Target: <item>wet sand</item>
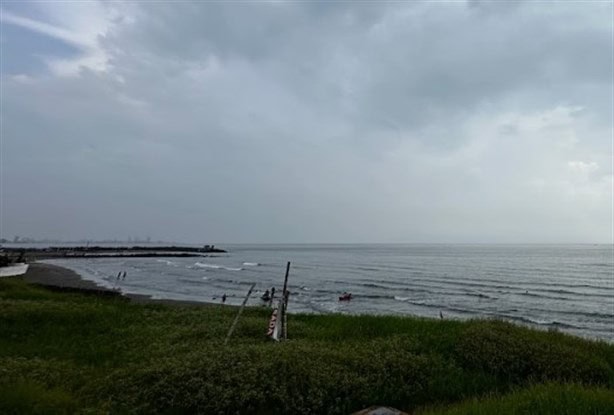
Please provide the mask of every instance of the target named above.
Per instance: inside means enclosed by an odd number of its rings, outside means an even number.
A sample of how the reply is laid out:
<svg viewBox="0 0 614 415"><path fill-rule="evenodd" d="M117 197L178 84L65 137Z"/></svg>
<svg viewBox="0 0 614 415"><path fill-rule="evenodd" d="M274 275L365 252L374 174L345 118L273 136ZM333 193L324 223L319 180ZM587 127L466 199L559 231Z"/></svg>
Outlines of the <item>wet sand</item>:
<svg viewBox="0 0 614 415"><path fill-rule="evenodd" d="M112 290L97 285L94 282L82 279L77 273L69 269L54 265L39 263L30 263L26 273L23 277L24 280L30 283L57 288L65 288L79 290L105 291L112 292Z"/></svg>
<svg viewBox="0 0 614 415"><path fill-rule="evenodd" d="M204 307L219 306L222 304L183 300L155 299L145 295L121 293L120 291L114 290L98 285L93 282L81 278L79 274L69 269L55 265L40 263L31 263L26 274L22 278L29 283L43 286L54 291L75 292L86 294L104 296L114 296L126 298L128 300L137 303L159 304ZM230 305L223 305L226 307L235 307Z"/></svg>

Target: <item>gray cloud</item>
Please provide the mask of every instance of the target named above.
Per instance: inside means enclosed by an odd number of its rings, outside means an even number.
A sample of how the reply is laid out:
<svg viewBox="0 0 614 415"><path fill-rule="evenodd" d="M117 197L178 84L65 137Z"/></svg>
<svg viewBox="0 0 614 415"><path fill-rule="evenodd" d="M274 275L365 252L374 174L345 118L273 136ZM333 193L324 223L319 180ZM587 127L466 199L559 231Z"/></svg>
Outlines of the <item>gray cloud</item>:
<svg viewBox="0 0 614 415"><path fill-rule="evenodd" d="M87 32L99 49L86 51L96 60L57 55L64 68L82 67L79 71L36 73L3 70L2 234L68 238L140 235L187 241L254 242L423 242L609 242L612 172L609 137L611 133L612 48L611 5L596 4L540 6L527 2L477 2L465 4L420 2L352 5L345 3L111 3L85 9L91 13L73 13L63 29L79 32L84 20L106 24ZM61 9L41 9L31 16L48 16L53 24Z"/></svg>

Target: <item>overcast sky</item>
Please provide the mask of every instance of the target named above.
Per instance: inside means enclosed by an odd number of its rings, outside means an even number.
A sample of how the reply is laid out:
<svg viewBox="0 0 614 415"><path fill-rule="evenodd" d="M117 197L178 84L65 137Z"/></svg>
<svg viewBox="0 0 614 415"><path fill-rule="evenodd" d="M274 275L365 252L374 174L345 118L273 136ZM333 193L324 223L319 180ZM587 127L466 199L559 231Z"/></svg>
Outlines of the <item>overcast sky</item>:
<svg viewBox="0 0 614 415"><path fill-rule="evenodd" d="M613 65L612 2L485 2L181 2L1 2L2 157L1 236L26 236L63 239L144 237L183 242L612 242L612 167Z"/></svg>

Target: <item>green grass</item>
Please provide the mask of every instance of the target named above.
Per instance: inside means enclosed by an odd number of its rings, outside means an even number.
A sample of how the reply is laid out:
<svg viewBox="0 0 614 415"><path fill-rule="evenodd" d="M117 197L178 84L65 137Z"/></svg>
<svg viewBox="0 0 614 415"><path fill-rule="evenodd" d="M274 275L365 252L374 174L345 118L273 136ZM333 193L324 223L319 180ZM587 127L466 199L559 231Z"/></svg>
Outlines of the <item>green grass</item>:
<svg viewBox="0 0 614 415"><path fill-rule="evenodd" d="M227 307L193 307L133 304L123 299L51 292L14 278L0 280L0 413L192 413L215 414L253 413L298 414L345 414L376 404L429 413L614 413L614 346L553 332L537 331L498 321L445 321L389 316L289 315L289 342L276 344L264 338L270 310L247 308L228 347L222 342L237 309Z"/></svg>
<svg viewBox="0 0 614 415"><path fill-rule="evenodd" d="M612 390L600 387L589 387L573 384L542 384L519 390L503 396L493 396L481 399L475 399L445 408L441 407L420 411L419 415L486 415L495 414L499 415L536 414L562 415L581 414L614 414L614 394Z"/></svg>

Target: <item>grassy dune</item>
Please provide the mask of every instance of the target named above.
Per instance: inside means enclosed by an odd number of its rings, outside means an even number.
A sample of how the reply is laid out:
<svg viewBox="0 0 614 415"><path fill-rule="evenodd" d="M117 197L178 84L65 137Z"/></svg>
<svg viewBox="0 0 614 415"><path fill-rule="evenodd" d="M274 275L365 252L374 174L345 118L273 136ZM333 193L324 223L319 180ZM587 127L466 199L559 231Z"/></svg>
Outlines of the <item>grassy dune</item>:
<svg viewBox="0 0 614 415"><path fill-rule="evenodd" d="M217 306L199 307L135 304L122 299L52 292L15 279L1 279L0 284L0 413L189 413L222 414L246 413L305 414L345 414L377 403L424 414L509 414L614 413L614 346L557 333L536 331L497 321L442 321L403 317L290 315L288 343L276 344L264 339L269 309L247 308L228 347L223 347L223 338L237 310Z"/></svg>

